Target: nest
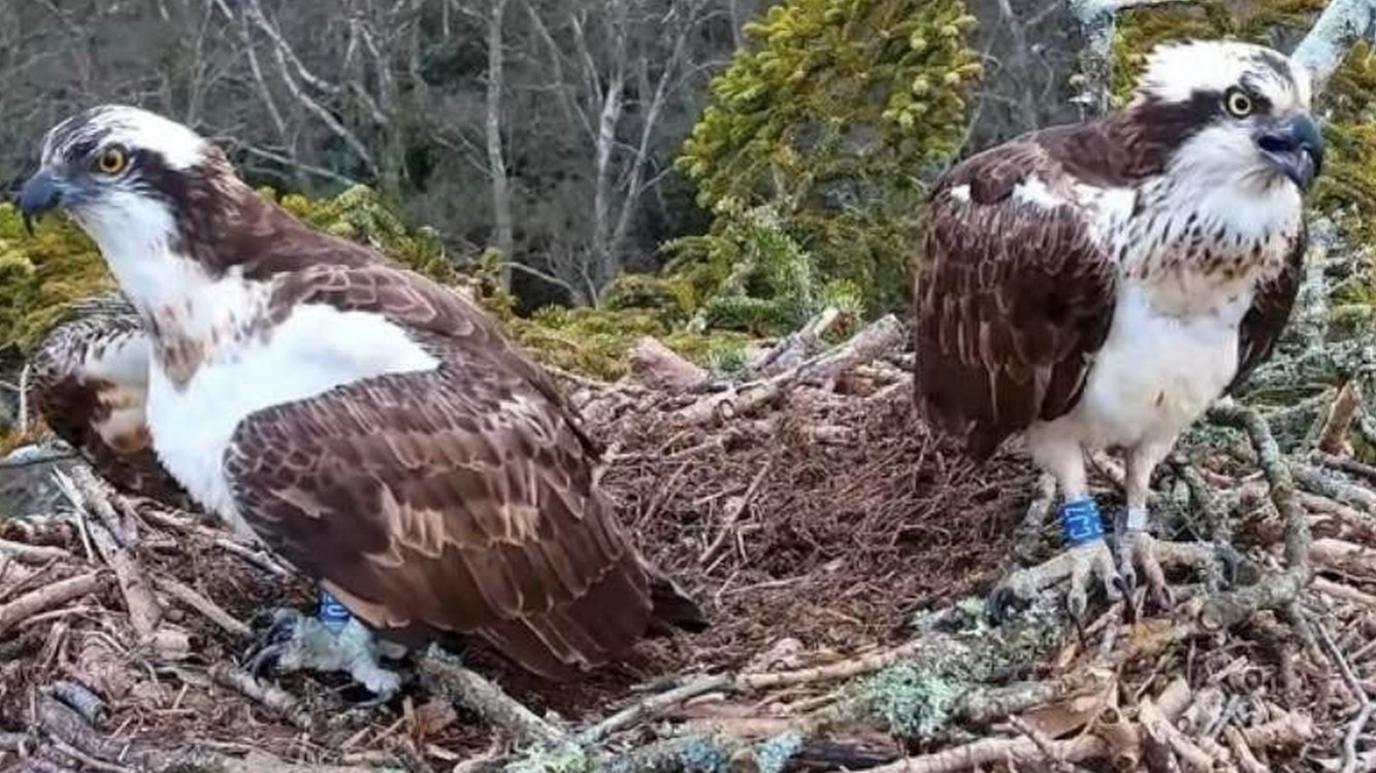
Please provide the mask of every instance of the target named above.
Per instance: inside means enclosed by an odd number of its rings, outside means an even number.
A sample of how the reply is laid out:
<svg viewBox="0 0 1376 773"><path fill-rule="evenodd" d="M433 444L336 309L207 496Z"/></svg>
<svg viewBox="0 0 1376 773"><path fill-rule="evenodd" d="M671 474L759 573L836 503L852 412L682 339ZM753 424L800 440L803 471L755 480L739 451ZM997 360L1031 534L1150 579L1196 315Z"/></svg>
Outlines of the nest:
<svg viewBox="0 0 1376 773"><path fill-rule="evenodd" d="M1015 562L1047 557L1057 550L1047 487L1016 447L979 466L913 416L901 325L889 318L822 354L818 330L780 342L744 381L720 383L646 343L633 378L611 386L571 377L571 392L607 451L603 481L647 555L703 602L714 624L704 633L645 640L629 661L594 673L572 688L541 683L476 645L462 653L462 667L419 654L405 695L383 707L353 709L348 681L312 673L259 683L240 663L265 609L311 606L314 587L211 521L113 493L82 467L61 482L73 506L50 517L0 523L0 770L58 770L624 770L1357 770L1376 766L1367 693L1376 674L1376 472L1348 455L1344 438L1361 417L1361 401L1344 389L1312 446L1281 454L1263 413L1226 403L1209 415L1222 440L1195 446L1158 476L1155 511L1174 513L1171 536L1235 547L1232 576L1215 588L1165 554L1177 594L1171 610L1153 610L1142 596L1093 607L1095 619L1071 623L1053 591L1001 626L988 621L979 599ZM1114 497L1121 471L1098 459L1100 495Z"/></svg>

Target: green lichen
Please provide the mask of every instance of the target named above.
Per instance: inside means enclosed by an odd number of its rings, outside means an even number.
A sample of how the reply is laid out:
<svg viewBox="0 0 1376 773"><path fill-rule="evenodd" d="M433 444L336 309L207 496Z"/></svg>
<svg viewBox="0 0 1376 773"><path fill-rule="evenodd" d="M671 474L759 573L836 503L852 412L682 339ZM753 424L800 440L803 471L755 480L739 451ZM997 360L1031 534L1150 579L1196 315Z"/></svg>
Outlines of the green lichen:
<svg viewBox="0 0 1376 773"><path fill-rule="evenodd" d="M951 608L935 613L918 614L913 626L930 645L911 660L888 667L853 688L852 702L862 713L883 722L890 731L905 738L929 738L949 726L968 691L1032 667L1060 646L1065 634L1064 618L1051 595L1041 598L1015 618L995 627L990 624L983 599L969 598Z"/></svg>
<svg viewBox="0 0 1376 773"><path fill-rule="evenodd" d="M572 744L567 744L556 748L538 750L527 754L518 762L505 766L506 773L595 773L598 769L596 762L584 749Z"/></svg>
<svg viewBox="0 0 1376 773"><path fill-rule="evenodd" d="M801 734L795 731L787 731L763 741L754 748L753 755L759 773L783 773L790 760L801 750L804 740Z"/></svg>

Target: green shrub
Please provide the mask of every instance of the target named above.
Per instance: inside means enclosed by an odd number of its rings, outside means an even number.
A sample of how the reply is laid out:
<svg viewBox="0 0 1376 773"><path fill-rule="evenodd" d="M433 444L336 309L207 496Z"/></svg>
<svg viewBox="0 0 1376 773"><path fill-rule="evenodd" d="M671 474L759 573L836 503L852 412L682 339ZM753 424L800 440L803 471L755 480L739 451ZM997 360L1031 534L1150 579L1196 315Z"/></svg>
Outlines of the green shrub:
<svg viewBox="0 0 1376 773"><path fill-rule="evenodd" d="M915 221L923 194L922 176L941 167L960 142L966 122L968 90L981 73L977 53L967 47L967 34L975 23L958 0L784 0L745 29L752 42L711 85L712 101L686 143L676 166L699 184L699 202L715 215L710 233L670 244L676 259L668 274L687 282L712 323L734 328L780 332L816 306L820 286L841 278L858 290L866 312L879 313L906 302L908 264L916 234ZM767 256L787 253L787 260L773 261Z"/></svg>

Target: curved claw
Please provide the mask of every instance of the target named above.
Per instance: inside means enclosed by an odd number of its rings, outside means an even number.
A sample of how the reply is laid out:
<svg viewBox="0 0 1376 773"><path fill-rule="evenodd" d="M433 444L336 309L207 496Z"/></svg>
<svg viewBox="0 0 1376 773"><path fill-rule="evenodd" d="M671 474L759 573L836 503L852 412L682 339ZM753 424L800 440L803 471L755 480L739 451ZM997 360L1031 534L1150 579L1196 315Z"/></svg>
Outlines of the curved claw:
<svg viewBox="0 0 1376 773"><path fill-rule="evenodd" d="M1077 620L1083 616L1088 604L1088 592L1093 579L1097 578L1110 602L1122 599L1123 582L1115 566L1112 554L1104 541L1096 540L1064 551L1039 566L1014 572L1002 581L989 595L987 604L995 620L1002 621L1010 607L1019 602L1026 606L1043 590L1064 580L1070 581L1066 599L1068 610Z"/></svg>
<svg viewBox="0 0 1376 773"><path fill-rule="evenodd" d="M285 647L285 643L274 643L259 649L250 658L247 669L256 679L266 680L275 676L278 668L280 659Z"/></svg>

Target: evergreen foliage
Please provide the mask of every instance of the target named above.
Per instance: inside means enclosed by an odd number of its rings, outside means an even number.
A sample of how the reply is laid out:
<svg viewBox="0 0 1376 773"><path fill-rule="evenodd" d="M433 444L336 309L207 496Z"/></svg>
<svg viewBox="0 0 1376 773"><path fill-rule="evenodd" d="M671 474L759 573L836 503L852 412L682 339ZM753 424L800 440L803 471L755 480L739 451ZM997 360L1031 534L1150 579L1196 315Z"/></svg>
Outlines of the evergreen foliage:
<svg viewBox="0 0 1376 773"><path fill-rule="evenodd" d="M666 271L671 278L687 282L707 324L741 330L782 332L818 309L829 292L871 314L886 311L907 301L907 271L923 189L921 177L939 168L957 147L966 124L967 93L981 73L977 53L967 47L967 37L975 22L959 0L784 0L745 30L752 42L712 84L712 98L676 165L699 185L699 202L716 218L709 234L669 244L676 260Z"/></svg>

